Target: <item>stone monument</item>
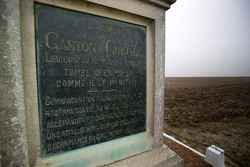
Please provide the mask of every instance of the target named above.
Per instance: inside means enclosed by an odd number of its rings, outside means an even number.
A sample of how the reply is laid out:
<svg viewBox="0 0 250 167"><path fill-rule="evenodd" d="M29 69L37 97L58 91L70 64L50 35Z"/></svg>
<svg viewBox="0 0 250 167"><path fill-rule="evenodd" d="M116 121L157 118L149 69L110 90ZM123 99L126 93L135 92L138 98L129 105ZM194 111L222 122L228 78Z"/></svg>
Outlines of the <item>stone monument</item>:
<svg viewBox="0 0 250 167"><path fill-rule="evenodd" d="M58 0L0 0L0 7L0 61L0 88L1 92L0 105L0 145L0 165L7 167L17 166L24 167L76 167L117 166L139 167L182 166L182 160L172 151L162 144L162 135L164 107L164 86L165 10L169 9L174 0Z"/></svg>

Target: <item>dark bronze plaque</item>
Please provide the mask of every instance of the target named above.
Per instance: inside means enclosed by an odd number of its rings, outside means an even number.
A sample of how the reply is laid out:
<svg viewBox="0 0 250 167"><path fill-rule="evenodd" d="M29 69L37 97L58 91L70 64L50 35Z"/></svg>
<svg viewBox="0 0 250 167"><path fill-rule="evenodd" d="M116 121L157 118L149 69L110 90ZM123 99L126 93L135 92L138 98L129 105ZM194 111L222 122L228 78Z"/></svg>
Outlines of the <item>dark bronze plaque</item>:
<svg viewBox="0 0 250 167"><path fill-rule="evenodd" d="M37 74L38 84L38 92L40 123L42 154L45 155L66 151L111 140L145 131L146 127L146 28L142 26L80 12L73 11L41 4L35 4Z"/></svg>

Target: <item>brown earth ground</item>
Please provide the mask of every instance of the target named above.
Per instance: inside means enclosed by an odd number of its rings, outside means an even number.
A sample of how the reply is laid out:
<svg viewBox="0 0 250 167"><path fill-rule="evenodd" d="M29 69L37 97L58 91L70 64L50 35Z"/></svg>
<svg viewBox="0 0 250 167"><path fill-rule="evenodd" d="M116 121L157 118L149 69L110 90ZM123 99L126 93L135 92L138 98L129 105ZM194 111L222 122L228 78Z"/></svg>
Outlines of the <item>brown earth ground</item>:
<svg viewBox="0 0 250 167"><path fill-rule="evenodd" d="M205 162L203 158L202 157L198 155L186 148L170 140L166 139L165 139L164 143L171 149L175 151L182 159L184 162L184 167L212 167L212 166Z"/></svg>
<svg viewBox="0 0 250 167"><path fill-rule="evenodd" d="M206 146L215 145L225 150L226 162L227 167L250 167L250 78L167 78L165 100L165 122L166 120L165 132L172 135L186 144L205 154ZM177 149L174 147L180 147L170 143L170 147ZM183 148L181 148L183 154ZM198 161L195 158L194 161Z"/></svg>

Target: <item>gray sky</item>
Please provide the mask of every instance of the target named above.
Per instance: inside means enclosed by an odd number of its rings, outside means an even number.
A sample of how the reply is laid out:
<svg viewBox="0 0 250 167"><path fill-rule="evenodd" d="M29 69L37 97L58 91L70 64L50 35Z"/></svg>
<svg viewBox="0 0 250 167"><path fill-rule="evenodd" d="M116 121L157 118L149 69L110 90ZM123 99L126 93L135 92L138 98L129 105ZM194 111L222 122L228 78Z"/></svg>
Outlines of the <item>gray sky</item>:
<svg viewBox="0 0 250 167"><path fill-rule="evenodd" d="M178 0L166 14L166 75L169 76L250 76L250 0Z"/></svg>

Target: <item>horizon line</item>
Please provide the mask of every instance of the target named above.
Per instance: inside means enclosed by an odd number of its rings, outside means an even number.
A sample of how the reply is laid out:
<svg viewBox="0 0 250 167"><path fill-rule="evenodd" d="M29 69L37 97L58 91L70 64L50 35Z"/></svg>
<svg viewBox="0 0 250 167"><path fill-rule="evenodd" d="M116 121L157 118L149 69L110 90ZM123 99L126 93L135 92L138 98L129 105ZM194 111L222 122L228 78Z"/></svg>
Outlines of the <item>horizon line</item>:
<svg viewBox="0 0 250 167"><path fill-rule="evenodd" d="M178 77L182 78L180 77L188 77L186 78L191 77L189 78L194 77L221 77L219 78L225 77L229 77L240 78L244 78L249 77L250 79L250 76L246 76L242 75L243 76L235 75L175 75L177 76L172 75L168 75L164 77L170 77L168 78L173 77L178 78Z"/></svg>

